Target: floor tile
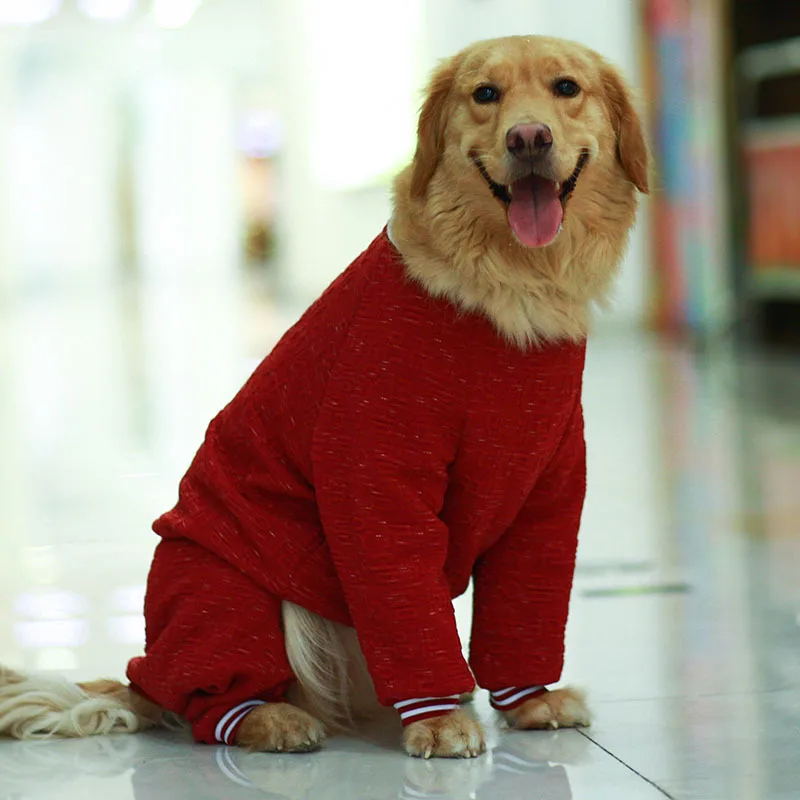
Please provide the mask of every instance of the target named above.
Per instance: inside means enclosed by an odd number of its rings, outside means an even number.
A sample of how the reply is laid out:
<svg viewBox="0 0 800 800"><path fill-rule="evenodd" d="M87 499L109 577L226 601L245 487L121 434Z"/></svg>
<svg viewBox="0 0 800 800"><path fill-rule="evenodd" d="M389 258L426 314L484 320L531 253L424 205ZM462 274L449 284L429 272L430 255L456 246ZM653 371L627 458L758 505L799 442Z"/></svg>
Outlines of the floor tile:
<svg viewBox="0 0 800 800"><path fill-rule="evenodd" d="M500 797L506 800L659 800L664 796L576 731L504 734L493 738L491 751L477 760L461 761L411 759L399 751L397 727L388 726L377 732L373 730L367 743L341 737L331 740L322 752L305 755L247 754L237 748L195 746L179 734L160 733L65 741L35 742L0 742L0 797L33 800L102 797L111 800L255 800L262 798L273 800L441 800L493 800Z"/></svg>
<svg viewBox="0 0 800 800"><path fill-rule="evenodd" d="M631 702L600 703L596 708L597 721L587 735L635 770L645 775L676 800L797 800L800 791L800 690L727 695L720 685L721 694L713 696L664 698Z"/></svg>

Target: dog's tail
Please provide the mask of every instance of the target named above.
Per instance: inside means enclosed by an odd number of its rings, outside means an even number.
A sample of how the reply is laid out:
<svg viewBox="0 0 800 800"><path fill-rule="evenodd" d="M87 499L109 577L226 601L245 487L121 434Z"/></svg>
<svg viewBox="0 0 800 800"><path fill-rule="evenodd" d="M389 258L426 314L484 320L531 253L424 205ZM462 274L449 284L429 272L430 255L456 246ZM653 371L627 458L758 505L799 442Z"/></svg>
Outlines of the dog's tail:
<svg viewBox="0 0 800 800"><path fill-rule="evenodd" d="M0 737L7 736L24 740L58 737L83 737L116 733L133 733L155 727L172 727L174 721L171 715L148 702L119 682L104 680L83 684L75 684L59 678L23 675L0 665Z"/></svg>
<svg viewBox="0 0 800 800"><path fill-rule="evenodd" d="M282 608L285 642L288 659L300 686L302 697L309 709L331 729L350 730L355 720L372 716L379 707L371 680L355 632L347 627L323 618L303 608L285 601Z"/></svg>

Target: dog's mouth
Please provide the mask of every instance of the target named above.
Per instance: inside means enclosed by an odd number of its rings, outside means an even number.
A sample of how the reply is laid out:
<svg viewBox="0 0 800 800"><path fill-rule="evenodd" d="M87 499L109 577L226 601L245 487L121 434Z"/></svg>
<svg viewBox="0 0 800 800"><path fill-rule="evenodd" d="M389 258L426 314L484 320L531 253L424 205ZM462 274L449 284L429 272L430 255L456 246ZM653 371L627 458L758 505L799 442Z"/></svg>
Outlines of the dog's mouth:
<svg viewBox="0 0 800 800"><path fill-rule="evenodd" d="M588 150L582 150L579 156L574 171L562 184L538 173L531 172L508 185L499 184L492 179L481 160L475 153L470 153L470 157L494 196L505 207L510 227L518 241L528 247L541 247L550 244L562 229L566 205L589 158Z"/></svg>

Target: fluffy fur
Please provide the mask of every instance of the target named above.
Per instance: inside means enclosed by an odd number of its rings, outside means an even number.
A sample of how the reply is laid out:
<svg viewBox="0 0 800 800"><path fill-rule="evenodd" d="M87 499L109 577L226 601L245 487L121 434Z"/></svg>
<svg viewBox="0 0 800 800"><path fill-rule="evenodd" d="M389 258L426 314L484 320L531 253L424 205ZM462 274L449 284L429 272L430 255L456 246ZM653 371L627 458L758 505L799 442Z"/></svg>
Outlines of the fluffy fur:
<svg viewBox="0 0 800 800"><path fill-rule="evenodd" d="M393 237L410 271L432 295L447 297L462 308L486 313L505 336L520 347L542 340L581 339L587 335L592 303L604 303L618 269L636 213L638 192L648 192L648 153L639 118L633 107L630 91L617 71L597 54L577 44L541 37L517 37L480 43L444 62L433 76L419 120L417 149L413 162L395 182ZM495 182L507 184L511 166L505 145L505 131L526 120L546 121L553 131L558 151L556 168L562 181L570 176L581 151L587 149L591 158L568 205L562 232L550 246L531 250L518 243L510 232L504 211L470 163L469 152L478 152ZM475 86L487 80L507 88L499 105L477 106L468 101ZM567 72L582 86L582 92L571 105L552 95L550 81Z"/></svg>
<svg viewBox="0 0 800 800"><path fill-rule="evenodd" d="M291 697L294 703L307 709L324 722L329 730L351 730L356 721L371 718L379 708L370 676L354 630L321 617L289 602L283 602L282 613L287 655L294 674L298 677L298 685Z"/></svg>
<svg viewBox="0 0 800 800"><path fill-rule="evenodd" d="M393 238L412 276L432 295L445 297L464 309L486 315L512 345L523 348L545 340L581 340L587 333L592 304L603 302L618 268L635 215L638 192L648 192L648 150L628 89L616 70L594 52L574 43L542 37L514 37L475 44L443 63L433 76L419 119L417 149L412 164L398 176L394 188ZM286 602L283 611L287 653L299 685L289 703L266 704L252 712L238 730L238 745L272 751L314 749L324 738L323 722L330 728L344 728L374 708L374 692L354 633ZM137 731L170 724L171 716L143 701L121 684L104 681L78 686L51 679L28 677L0 668L0 734L24 739ZM582 152L590 158L567 205L561 233L548 246L529 250L513 237L503 205L494 197L472 161L477 154L494 182L505 185L514 182L514 163L506 148L505 134L514 124L543 121L552 129L554 141L549 167L558 183L569 179ZM412 724L404 733L406 750L414 756L472 757L484 750L482 726L461 710L447 716ZM569 689L535 698L507 715L507 722L519 728L552 727L589 724L583 697ZM476 86L488 82L503 87L501 102L481 106L470 100ZM553 81L565 75L577 81L583 91L567 101L553 93Z"/></svg>
<svg viewBox="0 0 800 800"><path fill-rule="evenodd" d="M91 684L77 685L60 679L40 676L25 676L0 666L0 734L26 740L56 737L82 737L115 733L133 733L160 725L166 725L164 715L136 696L124 685L113 681L98 681Z"/></svg>

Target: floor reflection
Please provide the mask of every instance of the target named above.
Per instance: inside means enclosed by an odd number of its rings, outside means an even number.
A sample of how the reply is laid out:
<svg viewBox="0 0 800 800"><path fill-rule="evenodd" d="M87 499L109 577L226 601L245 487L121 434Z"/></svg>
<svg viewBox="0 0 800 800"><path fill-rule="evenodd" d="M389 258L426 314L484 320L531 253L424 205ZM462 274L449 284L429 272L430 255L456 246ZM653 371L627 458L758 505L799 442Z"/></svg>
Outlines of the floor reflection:
<svg viewBox="0 0 800 800"><path fill-rule="evenodd" d="M433 800L440 798L487 800L499 797L527 797L533 800L572 800L569 766L588 761L589 741L575 731L548 733L506 734L481 758L467 761L410 759L390 750L364 752L336 739L322 752L308 755L247 754L237 748L194 746L177 735L150 734L65 741L15 742L5 749L0 764L0 784L10 796L51 797L54 790L64 797L80 786L90 788L96 780L129 780L136 800L172 800L176 797L275 800L338 800L342 798L368 798L372 800Z"/></svg>

